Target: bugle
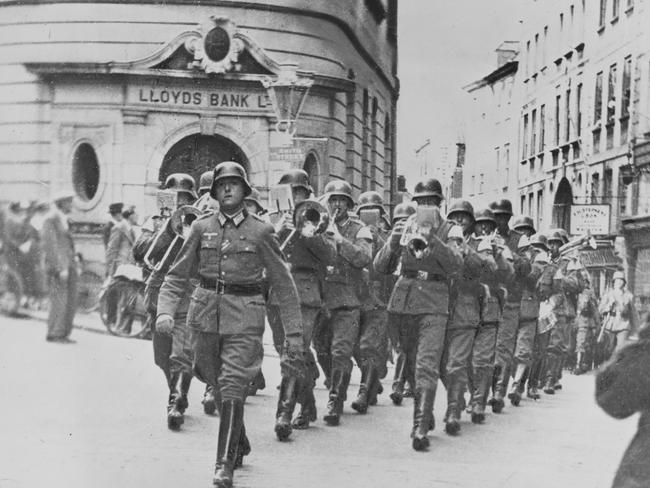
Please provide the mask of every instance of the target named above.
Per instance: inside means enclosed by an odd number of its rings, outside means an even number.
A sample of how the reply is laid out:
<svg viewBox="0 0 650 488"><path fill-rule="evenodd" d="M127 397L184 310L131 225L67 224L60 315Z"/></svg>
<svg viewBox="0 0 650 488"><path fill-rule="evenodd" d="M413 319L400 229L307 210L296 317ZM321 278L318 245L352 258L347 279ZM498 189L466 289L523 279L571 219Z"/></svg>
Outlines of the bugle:
<svg viewBox="0 0 650 488"><path fill-rule="evenodd" d="M574 239L563 245L559 249L559 255L562 257L566 257L571 254L575 254L579 251L586 248L597 249L597 244L595 238L593 238L589 232L585 234Z"/></svg>
<svg viewBox="0 0 650 488"><path fill-rule="evenodd" d="M424 252L429 244L429 236L438 229L442 222L439 207L419 205L415 214L409 216L405 224L404 231L400 240L400 245L405 247L416 259L420 259L424 256Z"/></svg>
<svg viewBox="0 0 650 488"><path fill-rule="evenodd" d="M198 208L190 205L184 205L175 210L156 235L149 247L144 257L144 262L147 267L154 271L158 271L169 265L171 260L174 259L188 234L191 225L193 221L203 214Z"/></svg>

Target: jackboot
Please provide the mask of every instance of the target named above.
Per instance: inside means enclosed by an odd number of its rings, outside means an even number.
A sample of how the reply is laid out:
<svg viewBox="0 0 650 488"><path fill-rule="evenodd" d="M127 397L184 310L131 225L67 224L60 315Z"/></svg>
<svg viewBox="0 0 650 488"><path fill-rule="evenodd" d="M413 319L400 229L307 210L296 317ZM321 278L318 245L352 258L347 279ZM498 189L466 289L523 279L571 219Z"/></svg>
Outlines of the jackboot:
<svg viewBox="0 0 650 488"><path fill-rule="evenodd" d="M401 405L404 395L404 389L406 377L406 356L404 353L400 353L397 358L392 389L392 393L389 395L394 405Z"/></svg>
<svg viewBox="0 0 650 488"><path fill-rule="evenodd" d="M378 395L383 394L383 387L379 378L379 369L375 368L377 373L374 379L369 380L368 385L368 406L376 406L378 402Z"/></svg>
<svg viewBox="0 0 650 488"><path fill-rule="evenodd" d="M555 380L553 386L554 390L562 390L562 385L560 382L562 375L564 365L565 357L561 357L556 361L554 376Z"/></svg>
<svg viewBox="0 0 650 488"><path fill-rule="evenodd" d="M461 410L460 399L463 395L461 393L462 389L457 380L451 379L447 393L448 400L447 398L448 405L445 422L445 431L448 435L455 436L459 434L461 428L460 423L460 414Z"/></svg>
<svg viewBox="0 0 650 488"><path fill-rule="evenodd" d="M303 385L303 389L301 395L302 398L301 409L298 415L293 421L292 425L294 429L303 430L309 428L309 423L317 420L316 402L313 391L314 386L312 380L311 384L307 384Z"/></svg>
<svg viewBox="0 0 650 488"><path fill-rule="evenodd" d="M331 384L329 392L329 398L327 406L327 412L324 417L326 423L331 426L335 426L339 425L340 417L342 411L343 395L344 372L338 368L331 371Z"/></svg>
<svg viewBox="0 0 650 488"><path fill-rule="evenodd" d="M581 352L577 352L576 364L574 370L574 375L580 375L585 373L588 369L585 363L585 362L584 358L585 354Z"/></svg>
<svg viewBox="0 0 650 488"><path fill-rule="evenodd" d="M296 402L296 392L298 384L297 378L293 377L282 377L276 415L275 433L279 441L286 441L292 433L292 417Z"/></svg>
<svg viewBox="0 0 650 488"><path fill-rule="evenodd" d="M376 381L378 380L377 369L371 364L365 364L362 370L362 377L357 398L351 405L352 408L359 413L364 414L367 412L369 403L370 389L374 388L376 393Z"/></svg>
<svg viewBox="0 0 650 488"><path fill-rule="evenodd" d="M169 430L179 430L184 421L184 412L188 406L187 395L192 378L191 374L184 372L172 373L171 386L167 409L167 421Z"/></svg>
<svg viewBox="0 0 650 488"><path fill-rule="evenodd" d="M222 403L221 410L216 463L213 481L213 485L218 488L232 488L233 478L233 473L239 448L239 445L243 423L243 402L240 400L227 400Z"/></svg>
<svg viewBox="0 0 650 488"><path fill-rule="evenodd" d="M217 401L214 389L211 385L206 385L204 396L202 401L204 413L208 415L214 415L216 409Z"/></svg>
<svg viewBox="0 0 650 488"><path fill-rule="evenodd" d="M243 457L249 455L251 451L251 447L249 439L247 438L245 426L242 421L242 424L239 443L235 460L234 469L239 468L243 466Z"/></svg>
<svg viewBox="0 0 650 488"><path fill-rule="evenodd" d="M494 402L494 398L497 388L498 379L501 372L501 364L495 364L492 370L491 384L486 394L491 394L487 401L487 405L492 406Z"/></svg>
<svg viewBox="0 0 650 488"><path fill-rule="evenodd" d="M491 382L493 377L490 373L489 369L486 369L480 372L475 371L474 383L475 389L472 398L472 404L471 419L474 424L482 424L485 420L485 415L486 401Z"/></svg>
<svg viewBox="0 0 650 488"><path fill-rule="evenodd" d="M525 393L526 389L525 387L526 383L528 380L531 368L527 366L518 384L518 391L521 397Z"/></svg>
<svg viewBox="0 0 650 488"><path fill-rule="evenodd" d="M331 355L328 353L317 353L317 359L318 363L323 371L325 377L324 381L325 387L329 389L331 385L331 377L332 373L331 368Z"/></svg>
<svg viewBox="0 0 650 488"><path fill-rule="evenodd" d="M429 447L430 443L427 435L433 422L433 406L436 388L420 389L416 390L414 400L414 408L413 427L411 435L413 449L417 451L421 451L425 450Z"/></svg>
<svg viewBox="0 0 650 488"><path fill-rule="evenodd" d="M505 401L504 401L510 373L509 369L506 365L502 365L494 371L498 370L498 374L496 377L496 383L494 387L494 397L491 405L493 413L501 413L505 405Z"/></svg>
<svg viewBox="0 0 650 488"><path fill-rule="evenodd" d="M543 389L544 393L551 395L555 394L555 390L554 386L556 381L556 377L554 376L556 372L558 359L554 356L549 355L546 359L546 374Z"/></svg>
<svg viewBox="0 0 650 488"><path fill-rule="evenodd" d="M265 379L261 369L253 380L249 385L247 391L247 396L255 396L258 390L264 390L266 386Z"/></svg>
<svg viewBox="0 0 650 488"><path fill-rule="evenodd" d="M508 396L513 406L519 406L521 399L520 385L523 381L523 378L527 368L525 364L518 363L515 372L515 376Z"/></svg>

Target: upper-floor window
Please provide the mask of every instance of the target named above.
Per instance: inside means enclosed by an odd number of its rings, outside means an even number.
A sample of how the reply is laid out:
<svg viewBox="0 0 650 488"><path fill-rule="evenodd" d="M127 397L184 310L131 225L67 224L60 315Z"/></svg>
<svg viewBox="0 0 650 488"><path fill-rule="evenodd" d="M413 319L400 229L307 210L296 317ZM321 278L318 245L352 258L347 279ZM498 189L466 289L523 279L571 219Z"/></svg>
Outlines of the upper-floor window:
<svg viewBox="0 0 650 488"><path fill-rule="evenodd" d="M540 110L540 120L539 125L540 129L539 146L539 151L540 153L544 151L545 141L545 105L541 105Z"/></svg>
<svg viewBox="0 0 650 488"><path fill-rule="evenodd" d="M625 117L629 116L631 96L631 78L632 60L631 56L627 56L624 61L623 73L622 86L621 109L621 117Z"/></svg>
<svg viewBox="0 0 650 488"><path fill-rule="evenodd" d="M617 80L617 66L618 65L614 64L610 66L608 82L608 88L607 111L607 123L610 123L614 121L615 114L616 110L616 105L615 92Z"/></svg>
<svg viewBox="0 0 650 488"><path fill-rule="evenodd" d="M619 16L620 4L620 0L612 0L612 18L615 19Z"/></svg>
<svg viewBox="0 0 650 488"><path fill-rule="evenodd" d="M576 128L575 126L576 133L576 137L581 137L582 121L582 90L583 86L582 83L578 83L576 91Z"/></svg>
<svg viewBox="0 0 650 488"><path fill-rule="evenodd" d="M597 73L596 77L594 99L594 125L600 120L602 112L603 73L603 72Z"/></svg>
<svg viewBox="0 0 650 488"><path fill-rule="evenodd" d="M600 4L599 23L599 27L603 27L605 25L607 8L607 0L600 0Z"/></svg>
<svg viewBox="0 0 650 488"><path fill-rule="evenodd" d="M530 152L531 156L534 154L537 148L536 146L537 138L537 111L538 110L534 109L531 114L531 145Z"/></svg>
<svg viewBox="0 0 650 488"><path fill-rule="evenodd" d="M526 159L528 154L528 144L527 146L528 138L528 114L525 114L523 120L523 124L522 147L522 159Z"/></svg>

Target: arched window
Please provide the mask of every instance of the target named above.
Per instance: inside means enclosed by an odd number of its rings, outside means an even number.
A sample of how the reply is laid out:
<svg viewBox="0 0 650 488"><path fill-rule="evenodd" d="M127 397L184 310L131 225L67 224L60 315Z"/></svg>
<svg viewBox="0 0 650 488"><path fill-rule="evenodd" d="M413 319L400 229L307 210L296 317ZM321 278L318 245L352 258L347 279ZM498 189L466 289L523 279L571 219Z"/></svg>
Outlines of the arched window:
<svg viewBox="0 0 650 488"><path fill-rule="evenodd" d="M307 156L304 163L303 168L307 173L309 177L309 182L312 187L315 194L318 195L320 190L319 185L319 173L318 162L316 156L312 151Z"/></svg>
<svg viewBox="0 0 650 488"><path fill-rule="evenodd" d="M84 142L79 145L74 152L72 166L72 176L73 186L79 199L85 202L91 201L95 196L99 187L100 175L100 168L96 154L91 144Z"/></svg>

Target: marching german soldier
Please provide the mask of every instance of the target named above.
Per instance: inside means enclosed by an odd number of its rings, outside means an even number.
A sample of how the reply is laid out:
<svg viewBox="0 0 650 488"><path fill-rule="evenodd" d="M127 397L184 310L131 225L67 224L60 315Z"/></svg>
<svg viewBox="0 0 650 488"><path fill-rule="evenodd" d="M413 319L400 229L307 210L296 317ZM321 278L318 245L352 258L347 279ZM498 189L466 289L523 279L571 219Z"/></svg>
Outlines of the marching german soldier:
<svg viewBox="0 0 650 488"><path fill-rule="evenodd" d="M581 279L584 287L578 296L577 307L576 330L576 361L573 371L575 375L580 375L588 371L591 367L596 341L596 330L601 321L596 295L591 287L587 271L581 272Z"/></svg>
<svg viewBox="0 0 650 488"><path fill-rule="evenodd" d="M408 381L412 390L415 384L413 365L409 365L407 361L407 353L405 345L400 342L400 329L399 324L394 320L395 316L391 314L388 317L388 333L393 347L397 355L395 362L395 368L391 394L389 395L394 405L401 405L402 401L405 396L405 385ZM404 222L412 215L416 213L416 206L409 202L404 202L395 206L393 214L393 227L398 222ZM387 276L389 280L389 299L395 284L399 276L399 270L395 270L392 274Z"/></svg>
<svg viewBox="0 0 650 488"><path fill-rule="evenodd" d="M344 180L334 180L326 185L324 191L332 220L329 230L336 246L336 256L332 264L327 266L323 289L324 307L324 317L318 322L318 328L314 333L314 346L321 361L329 355L330 361L325 361L325 371L331 371L327 412L324 417L325 422L331 426L339 425L351 375L353 350L359 332L360 310L361 303L358 296L358 291L363 279L363 269L371 263L373 237L370 229L357 219L351 217L348 212L354 207L351 185Z"/></svg>
<svg viewBox="0 0 650 488"><path fill-rule="evenodd" d="M48 330L46 340L50 342L67 343L75 343L69 337L72 329L76 306L78 276L75 249L70 229L70 223L68 217L72 210L74 194L66 192L61 192L54 197L51 212L44 220L42 241L45 258L45 267L50 295L50 305L48 319Z"/></svg>
<svg viewBox="0 0 650 488"><path fill-rule="evenodd" d="M447 219L457 224L462 231L458 237L460 241L459 248L463 257L463 265L458 277L452 281L451 296L451 311L444 348L442 366L443 378L447 391L447 412L445 416L445 432L450 435L457 435L460 430L460 420L463 397L469 383L468 366L471 359L474 341L481 319L480 297L484 288L480 280L485 280L488 275L497 271L496 261L492 258L476 252L479 242L472 234L474 223L474 209L468 201L460 200L451 205L448 212Z"/></svg>
<svg viewBox="0 0 650 488"><path fill-rule="evenodd" d="M433 179L416 184L414 198L419 198L418 207L428 207L429 212L417 211L423 214L419 223L417 214L410 217L406 224L397 221L389 238L374 260L375 270L389 275L400 267L400 275L389 301L388 310L399 324L401 335L400 342L407 352L407 362L415 362L415 389L413 427L411 433L413 449L420 451L429 447L428 431L434 429L433 407L437 386L449 312L449 291L450 279L458 273L462 264L462 255L455 247L447 244L448 234L453 225L440 217L438 206L443 198L439 181ZM414 231L417 224L418 239L426 239L426 247L419 249L406 242L407 236L403 238L403 233Z"/></svg>
<svg viewBox="0 0 650 488"><path fill-rule="evenodd" d="M193 330L194 371L198 377L220 391L220 420L214 485L221 488L231 487L237 458L250 451L244 428L244 401L248 385L260 368L264 324L266 279L284 305L280 310L285 331L282 363L283 377L298 375L304 371L302 326L297 291L282 255L272 226L245 211L243 200L252 191L244 168L236 162L222 162L215 168L211 193L221 206L218 213L204 216L193 223L174 264L167 275L160 291L156 329L169 334L174 328L174 314L186 295L188 284L192 278L198 278L201 284L193 290L187 323Z"/></svg>
<svg viewBox="0 0 650 488"><path fill-rule="evenodd" d="M367 412L368 406L376 403L380 381L387 373L386 362L387 344L387 319L386 304L392 290L388 289L386 275L377 273L371 263L363 270L363 279L359 293L361 300L360 324L358 341L355 353L355 358L361 370L361 380L357 397L350 405L353 409L362 414ZM372 250L373 259L385 243L389 233L381 229L381 221L386 215L381 195L375 191L369 191L361 194L358 201L357 212L362 222L366 224L371 231L373 239Z"/></svg>
<svg viewBox="0 0 650 488"><path fill-rule="evenodd" d="M497 224L497 234L509 249L514 261L514 274L506 286L506 296L497 336L493 385L493 397L490 402L494 413L500 413L505 405L505 398L511 373L521 306L523 283L524 278L530 273L531 267L530 262L516 251L520 240L521 234L509 228L509 222L513 214L511 201L504 199L490 203L489 207Z"/></svg>
<svg viewBox="0 0 650 488"><path fill-rule="evenodd" d="M540 301L537 291L537 283L543 272L545 264L541 261L535 259L538 251L527 235L523 233L518 248L518 253L523 254L531 264L531 271L524 278L521 304L514 356L514 378L508 396L513 406L519 406L526 374L533 361L533 353L537 328L537 322ZM532 218L524 222L532 228ZM536 239L533 243L539 242Z"/></svg>
<svg viewBox="0 0 650 488"><path fill-rule="evenodd" d="M164 373L169 389L167 408L167 421L169 430L178 430L184 421L184 413L188 405L187 397L192 378L192 353L189 330L186 324L189 301L193 288L193 284L187 281L184 296L172 315L174 326L167 329L154 328L153 337L154 362ZM159 264L159 269L154 269L147 281L145 291L145 305L153 324L158 314L159 291L175 257L170 254L162 264L162 259L176 238L176 234L169 221L156 233L144 230L134 246L134 256L137 261L143 261L148 251ZM177 208L193 204L196 199L194 179L189 174L175 173L166 178L164 189L176 193ZM214 398L205 398L204 409L207 413L214 413ZM206 400L213 403L205 403Z"/></svg>
<svg viewBox="0 0 650 488"><path fill-rule="evenodd" d="M490 385L493 378L497 339L497 333L501 323L506 291L504 285L511 279L514 272L513 266L509 261L510 253L508 246L499 244L494 233L497 227L497 223L491 210L483 209L475 213L475 235L479 240L475 251L485 259L490 261L489 265L497 272L482 276L483 291L478 298L481 305L481 320L475 336L472 350L471 373L470 381L471 387L471 418L473 423L480 424L485 421L485 411Z"/></svg>
<svg viewBox="0 0 650 488"><path fill-rule="evenodd" d="M545 380L543 388L545 394L555 394L556 385L559 381L564 361L569 348L570 336L570 326L569 317L575 316L575 309L569 300L568 294L578 294L581 290L581 284L577 274L579 267L571 266L571 260L561 256L559 251L561 246L567 241L560 230L556 229L551 232L547 239L551 254L552 263L547 269L552 275L547 275L544 281L546 297L548 295L548 304L554 317L554 322L551 329L545 356Z"/></svg>
<svg viewBox="0 0 650 488"><path fill-rule="evenodd" d="M307 173L299 168L284 172L278 184L291 186L294 205L293 216L285 215L277 226L279 234L287 235L284 246L284 252L290 265L292 275L298 291L303 328L304 347L306 364L304 374L297 382L292 378L283 379L281 386L276 417L276 430L281 434L290 430L290 425L297 429L307 429L310 423L317 419L316 403L313 391L318 373L318 368L310 347L314 331L317 325L323 304L323 286L326 268L334 263L336 258L336 246L331 237L327 235L325 225L328 218L328 210L310 198L313 193ZM277 306L269 308L269 322L274 324L274 334L283 337L281 318L278 312L281 303L271 288L271 299ZM292 416L296 401L300 402L301 410L292 422ZM273 339L276 343L285 341L279 339Z"/></svg>

